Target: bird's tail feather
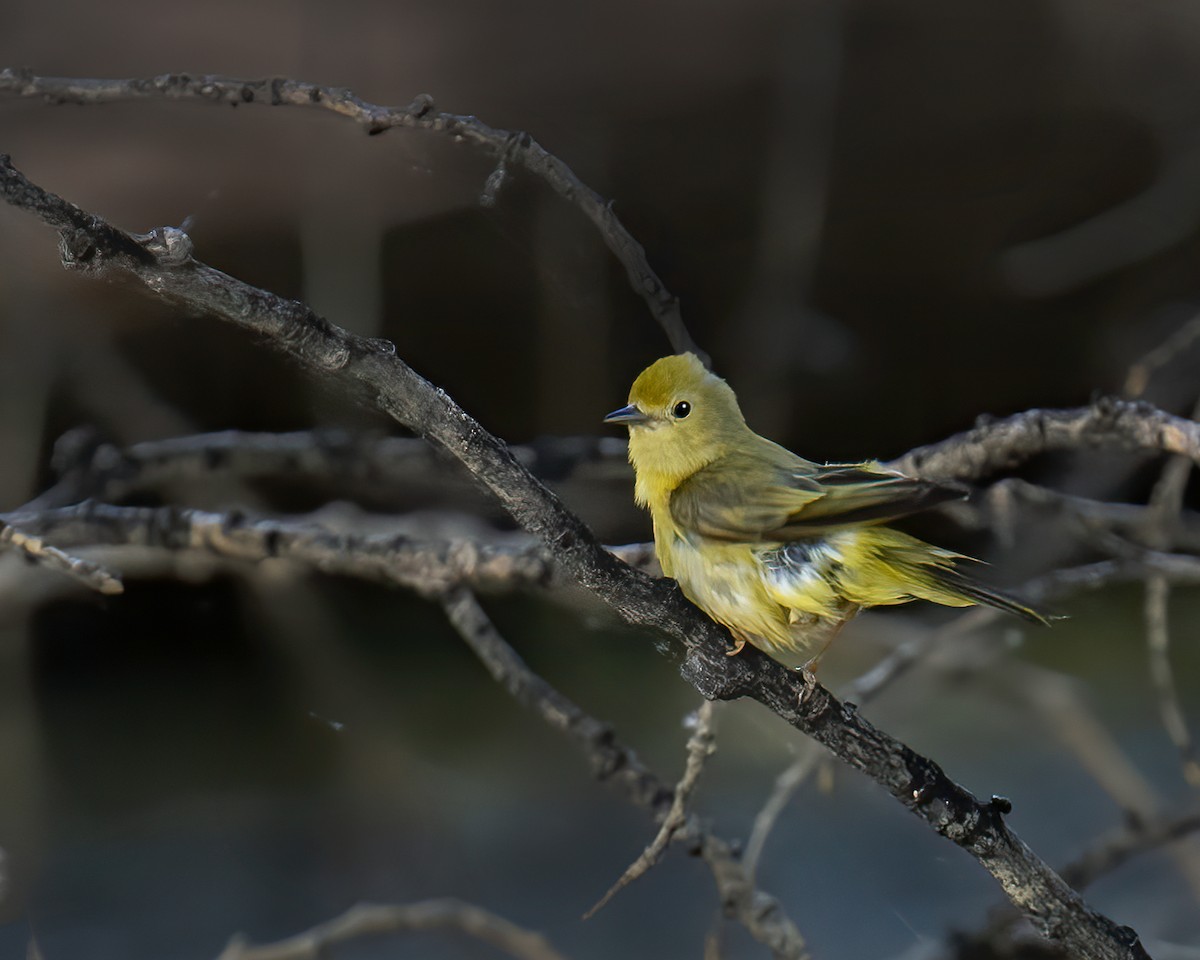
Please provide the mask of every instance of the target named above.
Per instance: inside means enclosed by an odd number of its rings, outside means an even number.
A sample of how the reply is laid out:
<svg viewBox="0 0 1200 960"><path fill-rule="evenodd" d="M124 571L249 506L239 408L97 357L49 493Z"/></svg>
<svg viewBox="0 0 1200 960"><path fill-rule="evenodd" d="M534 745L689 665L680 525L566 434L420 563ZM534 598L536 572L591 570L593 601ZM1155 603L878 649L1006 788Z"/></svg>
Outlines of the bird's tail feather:
<svg viewBox="0 0 1200 960"><path fill-rule="evenodd" d="M1040 611L1002 592L986 586L952 569L939 569L934 576L941 584L975 603L989 606L1016 615L1029 622L1048 626L1054 619L1062 619Z"/></svg>

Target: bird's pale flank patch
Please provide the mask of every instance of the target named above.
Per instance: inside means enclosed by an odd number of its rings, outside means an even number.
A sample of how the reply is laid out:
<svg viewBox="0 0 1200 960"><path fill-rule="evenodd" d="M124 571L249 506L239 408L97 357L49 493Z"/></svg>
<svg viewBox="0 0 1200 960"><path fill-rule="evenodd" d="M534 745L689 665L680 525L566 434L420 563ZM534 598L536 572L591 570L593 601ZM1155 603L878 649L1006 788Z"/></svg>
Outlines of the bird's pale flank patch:
<svg viewBox="0 0 1200 960"><path fill-rule="evenodd" d="M811 665L842 625L862 608L924 599L951 607L986 603L1039 623L1047 620L1038 612L965 576L955 565L966 558L885 526L886 522L964 495L961 489L905 476L872 463L816 465L753 432L745 422L733 390L690 353L661 358L640 374L629 391L629 404L604 419L629 427L629 456L636 472L635 499L652 513L656 553L666 575L677 580L686 596L733 633L737 653L747 641L762 648L794 651L817 648Z"/></svg>

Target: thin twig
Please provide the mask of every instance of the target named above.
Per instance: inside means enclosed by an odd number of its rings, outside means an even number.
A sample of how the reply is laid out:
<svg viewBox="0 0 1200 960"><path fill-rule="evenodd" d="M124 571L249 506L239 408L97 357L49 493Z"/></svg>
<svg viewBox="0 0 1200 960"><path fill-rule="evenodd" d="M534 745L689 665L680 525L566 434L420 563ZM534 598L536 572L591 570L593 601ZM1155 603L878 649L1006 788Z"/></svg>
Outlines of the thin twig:
<svg viewBox="0 0 1200 960"><path fill-rule="evenodd" d="M1161 343L1145 354L1128 369L1123 389L1125 394L1132 397L1140 397L1145 391L1155 373L1172 362L1200 340L1200 315L1195 315L1185 322Z"/></svg>
<svg viewBox="0 0 1200 960"><path fill-rule="evenodd" d="M1193 811L1172 817L1157 817L1137 820L1094 842L1078 857L1062 869L1064 879L1077 889L1083 889L1138 855L1200 832L1200 811Z"/></svg>
<svg viewBox="0 0 1200 960"><path fill-rule="evenodd" d="M756 877L758 866L768 838L784 809L821 760L822 752L814 743L808 743L802 749L800 755L779 774L766 800L754 820L747 843L743 859L746 871L752 879Z"/></svg>
<svg viewBox="0 0 1200 960"><path fill-rule="evenodd" d="M1181 510L1172 524L1165 541L1152 543L1145 538L1157 508L1151 505L1101 501L1068 494L1015 478L1005 478L987 489L981 506L963 503L950 504L942 508L960 525L970 529L991 530L1003 529L1002 515L1016 507L1031 508L1052 514L1055 518L1083 529L1086 533L1099 532L1156 549L1170 549L1180 552L1200 552L1200 515L1193 511Z"/></svg>
<svg viewBox="0 0 1200 960"><path fill-rule="evenodd" d="M357 122L368 134L376 135L393 128L417 129L447 136L456 142L467 143L498 161L482 198L483 205L491 206L510 166L522 168L545 182L559 196L582 211L593 224L610 251L624 267L631 287L645 302L676 352L695 352L707 365L709 357L697 346L684 325L678 299L669 292L648 261L645 250L618 219L611 204L579 179L567 164L543 148L528 133L492 128L475 117L437 111L432 97L422 94L406 107L376 105L358 98L350 90L281 78L243 79L214 75L167 74L149 78L107 79L38 77L23 69L0 69L0 96L43 99L54 104L95 104L148 99L183 100L242 107L250 105L287 106L329 111Z"/></svg>
<svg viewBox="0 0 1200 960"><path fill-rule="evenodd" d="M657 864L676 833L687 824L687 805L697 784L707 758L715 751L715 713L717 704L713 701L705 701L697 710L694 730L687 744L687 757L684 774L675 788L672 804L652 841L597 903L584 913L583 920L589 919L610 902L619 891L645 874Z"/></svg>
<svg viewBox="0 0 1200 960"><path fill-rule="evenodd" d="M418 931L454 931L488 944L519 960L565 960L541 934L524 929L497 915L474 905L447 898L400 905L359 904L333 919L287 939L270 944L250 945L241 937L235 938L219 955L218 960L322 960L329 955L330 948L352 940L395 933Z"/></svg>
<svg viewBox="0 0 1200 960"><path fill-rule="evenodd" d="M1169 582L1161 574L1152 574L1146 581L1144 595L1144 613L1150 673L1157 695L1160 716L1166 732L1176 748L1184 777L1191 786L1200 788L1200 763L1197 759L1192 737L1179 700L1170 659ZM1182 511L1186 488L1193 464L1189 458L1175 456L1167 462L1152 492L1145 539L1152 547L1160 548L1169 541ZM1193 419L1200 415L1200 402L1192 411Z"/></svg>
<svg viewBox="0 0 1200 960"><path fill-rule="evenodd" d="M1171 587L1169 580L1161 574L1153 574L1146 579L1144 591L1144 614L1150 675L1155 688L1161 721L1178 754L1183 776L1192 787L1200 788L1200 762L1197 758L1193 740L1179 700L1170 660L1169 599Z"/></svg>
<svg viewBox="0 0 1200 960"><path fill-rule="evenodd" d="M124 586L118 575L92 561L74 556L57 547L48 544L39 537L22 530L10 523L0 522L0 552L7 548L19 551L27 560L70 577L84 584L91 589L106 595L115 595L123 592Z"/></svg>

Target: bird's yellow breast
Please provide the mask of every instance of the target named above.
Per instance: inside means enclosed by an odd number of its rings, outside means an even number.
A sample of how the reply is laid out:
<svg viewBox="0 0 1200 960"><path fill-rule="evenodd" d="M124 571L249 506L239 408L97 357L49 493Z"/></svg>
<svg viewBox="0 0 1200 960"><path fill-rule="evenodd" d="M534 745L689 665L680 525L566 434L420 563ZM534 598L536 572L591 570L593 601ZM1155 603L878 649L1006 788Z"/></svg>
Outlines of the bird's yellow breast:
<svg viewBox="0 0 1200 960"><path fill-rule="evenodd" d="M784 545L771 543L726 543L681 529L673 520L664 498L659 509L651 500L656 553L665 575L676 580L684 594L713 619L729 628L736 637L781 650L800 651L816 638L811 629L817 621L842 613L842 598L837 595L816 562L800 573L794 568L785 576L772 561Z"/></svg>

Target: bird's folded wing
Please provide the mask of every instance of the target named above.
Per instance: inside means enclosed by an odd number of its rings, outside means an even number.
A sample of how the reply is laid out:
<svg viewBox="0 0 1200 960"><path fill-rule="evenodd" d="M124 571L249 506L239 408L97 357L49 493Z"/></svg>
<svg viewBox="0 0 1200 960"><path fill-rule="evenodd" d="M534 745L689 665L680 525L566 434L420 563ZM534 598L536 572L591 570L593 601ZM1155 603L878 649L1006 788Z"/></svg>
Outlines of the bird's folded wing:
<svg viewBox="0 0 1200 960"><path fill-rule="evenodd" d="M965 490L887 472L873 463L860 464L810 465L751 469L749 464L733 469L702 470L676 489L671 499L671 515L681 527L711 538L740 542L785 541L809 537L846 525L883 523L964 496Z"/></svg>

